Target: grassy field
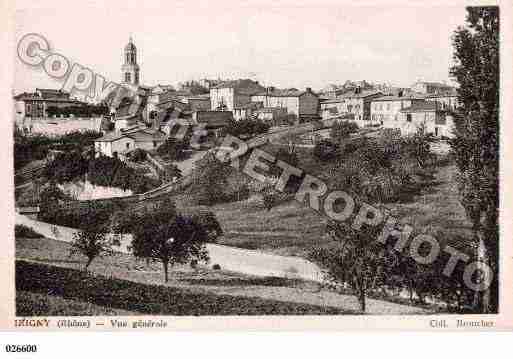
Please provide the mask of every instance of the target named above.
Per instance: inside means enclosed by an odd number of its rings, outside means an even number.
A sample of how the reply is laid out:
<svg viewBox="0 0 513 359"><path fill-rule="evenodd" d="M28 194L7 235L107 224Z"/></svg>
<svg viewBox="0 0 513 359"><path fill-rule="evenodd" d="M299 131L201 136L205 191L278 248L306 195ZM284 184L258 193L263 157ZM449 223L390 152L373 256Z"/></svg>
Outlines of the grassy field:
<svg viewBox="0 0 513 359"><path fill-rule="evenodd" d="M124 313L162 315L256 315L272 314L274 315L335 314L349 313L336 308L284 302L264 299L196 292L185 289L160 285L148 285L111 277L109 278L72 269L22 261L16 261L17 316L38 315L82 315L103 309L115 316L120 309Z"/></svg>
<svg viewBox="0 0 513 359"><path fill-rule="evenodd" d="M285 202L268 211L264 207L260 198L256 196L246 201L220 204L207 208L215 213L225 233L219 243L249 249L258 249L278 254L303 256L314 247L320 246L325 247L337 244L324 235L327 218L295 200ZM406 201L391 203L385 205L401 223L407 223L418 229L433 234L440 240L451 244L463 250L468 249L471 236L470 222L466 219L463 207L459 203L458 193L454 179L456 168L449 164L439 168L436 174L436 178ZM326 170L326 164L317 164L317 172ZM314 163L309 164L313 169ZM188 205L189 210L194 209Z"/></svg>
<svg viewBox="0 0 513 359"><path fill-rule="evenodd" d="M356 297L349 292L337 293L321 287L318 283L305 282L301 280L270 277L258 277L222 270L212 270L212 264L193 269L188 266L175 266L170 271L170 281L164 284L161 266L157 263L150 263L148 267L145 262L128 255L117 253L113 256L102 256L93 260L87 275L83 270L86 260L83 256L69 256L70 245L64 242L46 239L16 238L16 258L23 264L38 266L36 270L18 270L20 274L16 277L18 293L17 305L21 313L31 312L36 313L61 313L69 308L69 315L106 312L120 315L125 312L144 313L151 311L174 314L185 313L227 313L231 311L235 314L297 314L334 313L345 314L358 312L358 303ZM139 303L123 306L123 303L101 301L104 285L113 285L109 279L127 288L126 292L136 293L131 301L144 303L146 299L144 291L162 291L162 298L180 297L184 296L190 307L184 307L182 313L177 306L167 307L161 302L150 302L149 307L141 308ZM368 314L419 314L437 311L433 308L413 307L404 301L375 299L369 299ZM194 309L192 303L211 303L219 300L225 303L217 309L206 307ZM118 296L125 295L123 291L119 292L115 287L108 291ZM143 291L141 298L135 291L139 288ZM88 288L92 288L92 294L87 294Z"/></svg>
<svg viewBox="0 0 513 359"><path fill-rule="evenodd" d="M115 308L110 308L81 301L67 299L57 296L20 290L16 292L16 315L21 316L59 316L63 315L70 316L114 316L119 315L128 316L142 314L137 312L123 310Z"/></svg>

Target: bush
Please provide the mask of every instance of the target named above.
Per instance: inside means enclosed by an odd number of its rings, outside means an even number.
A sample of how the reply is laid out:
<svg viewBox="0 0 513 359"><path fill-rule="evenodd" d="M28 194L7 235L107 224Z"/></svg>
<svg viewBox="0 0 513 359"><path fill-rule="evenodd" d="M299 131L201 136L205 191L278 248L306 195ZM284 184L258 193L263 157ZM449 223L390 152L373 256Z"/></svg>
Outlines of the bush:
<svg viewBox="0 0 513 359"><path fill-rule="evenodd" d="M339 143L345 139L349 138L350 134L358 132L359 128L357 124L351 121L344 121L342 122L335 122L331 128L330 137L334 143Z"/></svg>
<svg viewBox="0 0 513 359"><path fill-rule="evenodd" d="M145 161L147 157L147 153L145 150L138 148L128 153L127 156L129 160L137 163Z"/></svg>
<svg viewBox="0 0 513 359"><path fill-rule="evenodd" d="M85 175L89 164L79 151L73 151L69 152L58 153L54 160L49 163L43 171L43 175L49 179L54 180L58 183L70 182Z"/></svg>
<svg viewBox="0 0 513 359"><path fill-rule="evenodd" d="M331 140L323 139L316 144L313 150L313 155L318 159L322 161L327 161L336 157L337 153L337 146L330 141Z"/></svg>
<svg viewBox="0 0 513 359"><path fill-rule="evenodd" d="M270 129L270 125L260 120L255 120L245 119L247 120L237 121L231 120L229 124L223 129L223 135L229 134L233 136L241 138L250 137L261 134L265 133Z"/></svg>
<svg viewBox="0 0 513 359"><path fill-rule="evenodd" d="M96 185L116 187L126 190L128 189L135 193L144 193L161 185L161 181L145 176L143 172L129 167L124 163L118 159L104 156L101 156L90 161L88 173L90 182Z"/></svg>
<svg viewBox="0 0 513 359"><path fill-rule="evenodd" d="M213 270L221 270L221 268L219 264L214 264L212 267Z"/></svg>
<svg viewBox="0 0 513 359"><path fill-rule="evenodd" d="M44 236L36 232L31 228L22 224L16 224L15 227L15 238L44 238Z"/></svg>
<svg viewBox="0 0 513 359"><path fill-rule="evenodd" d="M172 161L181 161L187 158L187 154L186 149L190 146L186 142L177 139L173 137L169 137L159 148L158 146L157 152L160 156L167 160Z"/></svg>

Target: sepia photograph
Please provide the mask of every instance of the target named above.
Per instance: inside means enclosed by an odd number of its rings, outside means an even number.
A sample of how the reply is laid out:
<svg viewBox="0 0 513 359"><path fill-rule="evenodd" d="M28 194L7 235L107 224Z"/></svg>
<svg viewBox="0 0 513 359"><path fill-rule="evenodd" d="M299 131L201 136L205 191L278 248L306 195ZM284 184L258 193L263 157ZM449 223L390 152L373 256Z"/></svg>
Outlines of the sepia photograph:
<svg viewBox="0 0 513 359"><path fill-rule="evenodd" d="M495 329L495 320L462 315L499 314L503 311L501 258L504 238L500 232L499 160L500 154L502 5L414 5L300 4L206 3L167 2L154 6L85 2L72 7L27 6L14 11L12 41L13 82L10 91L12 132L14 245L15 327L46 327L82 329L164 329L170 325L161 316L203 317L236 316L458 316L451 320L426 320L427 328Z"/></svg>

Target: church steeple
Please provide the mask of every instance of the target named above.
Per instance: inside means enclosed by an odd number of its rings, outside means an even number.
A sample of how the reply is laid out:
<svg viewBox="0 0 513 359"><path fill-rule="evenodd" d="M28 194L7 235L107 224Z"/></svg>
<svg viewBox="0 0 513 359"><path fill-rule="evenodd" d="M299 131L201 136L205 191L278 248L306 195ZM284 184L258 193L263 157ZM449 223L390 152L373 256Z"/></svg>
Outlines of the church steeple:
<svg viewBox="0 0 513 359"><path fill-rule="evenodd" d="M137 49L133 42L132 36L130 36L128 44L124 47L124 59L122 67L122 83L135 85L139 85L139 67L137 63Z"/></svg>

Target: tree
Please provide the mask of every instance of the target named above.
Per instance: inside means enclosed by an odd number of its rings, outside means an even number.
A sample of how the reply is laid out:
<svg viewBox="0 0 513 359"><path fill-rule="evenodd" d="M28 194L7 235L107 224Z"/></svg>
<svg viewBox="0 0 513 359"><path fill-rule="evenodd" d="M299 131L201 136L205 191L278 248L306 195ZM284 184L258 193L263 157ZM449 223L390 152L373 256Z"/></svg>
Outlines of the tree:
<svg viewBox="0 0 513 359"><path fill-rule="evenodd" d="M336 157L337 153L337 146L327 139L323 139L321 140L315 144L315 146L313 150L313 155L318 159L322 161L327 161Z"/></svg>
<svg viewBox="0 0 513 359"><path fill-rule="evenodd" d="M184 142L186 141L179 140L173 137L169 137L157 150L157 153L164 158L171 161L181 161L187 158L187 152L184 151L188 148L188 143Z"/></svg>
<svg viewBox="0 0 513 359"><path fill-rule="evenodd" d="M196 162L191 175L192 179L191 183L190 192L196 199L199 204L211 205L219 202L223 200L227 197L226 192L228 184L228 176L231 172L231 168L229 165L218 160L214 153L207 153L203 158Z"/></svg>
<svg viewBox="0 0 513 359"><path fill-rule="evenodd" d="M81 219L78 232L73 235L73 241L71 245L71 254L81 253L87 257L87 261L85 267L86 270L94 259L103 253L111 254L113 245L118 243L107 236L110 220L111 209L107 206L97 204L91 201L86 207L81 214Z"/></svg>
<svg viewBox="0 0 513 359"><path fill-rule="evenodd" d="M408 154L417 161L419 168L423 169L427 167L434 157L434 155L431 151L431 144L436 140L431 133L427 133L424 126L420 126L416 133L411 136L404 138L403 145L407 153Z"/></svg>
<svg viewBox="0 0 513 359"><path fill-rule="evenodd" d="M193 216L193 221L197 223L203 227L207 233L208 242L215 243L219 237L223 235L223 231L220 224L217 219L214 213L210 211L202 212Z"/></svg>
<svg viewBox="0 0 513 359"><path fill-rule="evenodd" d="M340 246L334 249L322 248L315 249L309 254L309 258L318 263L324 269L328 280L333 281L340 285L349 285L356 294L362 314L366 311L366 297L370 291L381 288L385 285L393 267L393 262L388 260L389 253L381 242L375 240L376 236L376 232L369 229L354 230L344 223L339 223L331 221L327 226L327 233L335 240L340 243Z"/></svg>
<svg viewBox="0 0 513 359"><path fill-rule="evenodd" d="M79 151L73 151L69 152L60 153L44 168L43 175L46 177L54 180L58 183L70 182L86 174L88 167L88 162Z"/></svg>
<svg viewBox="0 0 513 359"><path fill-rule="evenodd" d="M174 207L167 202L161 202L154 208L149 210L147 209L137 216L135 221L136 225L132 226L131 230L133 235L132 246L132 251L134 256L146 259L158 260L163 264L164 280L167 283L169 278L168 274L169 266L188 263L192 261L202 261L207 262L209 259L205 244L213 239L209 236L209 232L197 217L192 217L176 214Z"/></svg>
<svg viewBox="0 0 513 359"><path fill-rule="evenodd" d="M471 222L477 249L476 257L487 264L492 269L494 276L491 286L486 291L476 294L476 305L482 313L496 312L498 307L498 244L499 236L498 232L499 196L498 190L499 148L499 90L500 86L499 69L499 7L467 7L466 27L460 27L454 32L453 41L455 65L451 69L451 75L460 85L457 90L460 105L455 120L455 138L450 142L458 170L458 184L461 202Z"/></svg>

